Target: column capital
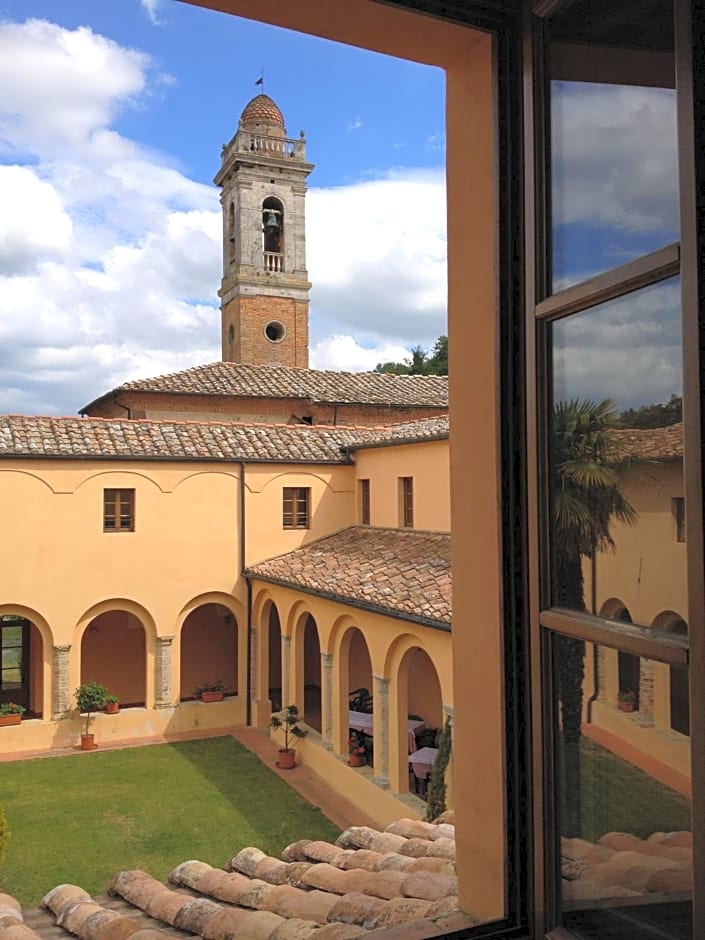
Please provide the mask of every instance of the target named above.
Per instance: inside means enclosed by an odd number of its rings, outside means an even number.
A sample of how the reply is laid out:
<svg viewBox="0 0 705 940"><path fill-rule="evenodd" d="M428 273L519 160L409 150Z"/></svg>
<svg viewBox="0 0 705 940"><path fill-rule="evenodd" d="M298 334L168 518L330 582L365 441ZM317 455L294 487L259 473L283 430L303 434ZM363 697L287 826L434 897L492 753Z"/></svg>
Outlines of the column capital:
<svg viewBox="0 0 705 940"><path fill-rule="evenodd" d="M55 653L66 653L70 652L71 648L71 644L62 644L56 645L53 647Z"/></svg>
<svg viewBox="0 0 705 940"><path fill-rule="evenodd" d="M164 646L169 646L173 643L174 637L173 635L169 635L165 636L157 636L157 644Z"/></svg>

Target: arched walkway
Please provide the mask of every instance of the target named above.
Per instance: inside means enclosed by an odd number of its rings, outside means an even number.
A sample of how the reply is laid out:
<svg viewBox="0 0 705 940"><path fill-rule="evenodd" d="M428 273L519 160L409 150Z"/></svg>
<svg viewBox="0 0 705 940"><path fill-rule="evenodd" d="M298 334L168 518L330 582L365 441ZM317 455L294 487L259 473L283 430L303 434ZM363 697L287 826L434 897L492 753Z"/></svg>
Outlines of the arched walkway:
<svg viewBox="0 0 705 940"><path fill-rule="evenodd" d="M641 660L639 656L621 651L618 652L618 692L620 700L624 700L629 696L633 696L633 711L638 711L640 707ZM633 623L630 612L625 606L611 614L612 618L624 623Z"/></svg>
<svg viewBox="0 0 705 940"><path fill-rule="evenodd" d="M266 654L267 658L267 681L268 693L272 711L280 711L284 705L282 698L282 655L281 624L278 609L275 602L269 601L264 621L267 632Z"/></svg>
<svg viewBox="0 0 705 940"><path fill-rule="evenodd" d="M688 669L683 667L669 666L669 701L670 723L671 729L685 735L690 735L689 680ZM663 630L677 635L688 636L688 627L686 622L680 615L673 611L664 611L653 622L653 628Z"/></svg>
<svg viewBox="0 0 705 940"><path fill-rule="evenodd" d="M194 698L198 687L219 679L225 684L226 694L238 694L238 623L233 613L224 605L212 602L201 604L188 614L181 629L180 682L180 697L182 701Z"/></svg>
<svg viewBox="0 0 705 940"><path fill-rule="evenodd" d="M12 702L26 708L25 718L38 718L43 716L44 708L44 644L42 634L36 624L26 617L15 613L5 613L0 616L0 705Z"/></svg>
<svg viewBox="0 0 705 940"><path fill-rule="evenodd" d="M95 681L106 686L110 692L118 696L121 709L132 706L144 706L146 701L146 636L143 624L135 615L127 611L118 609L105 611L92 619L87 626L81 638L80 683Z"/></svg>
<svg viewBox="0 0 705 940"><path fill-rule="evenodd" d="M304 613L299 618L296 625L294 640L294 677L293 690L295 698L294 702L283 702L284 707L291 704L296 705L303 714L307 724L320 733L322 726L321 666L320 640L315 619L309 613Z"/></svg>
<svg viewBox="0 0 705 940"><path fill-rule="evenodd" d="M395 675L390 675L390 687L396 690L396 706L392 711L392 719L397 718L390 730L392 738L392 753L397 755L398 788L401 793L409 789L409 783L416 789L417 781L408 764L408 756L416 747L414 732L409 730L409 721L424 723L418 732L426 731L430 734L442 728L443 722L443 702L440 680L435 665L426 651L417 645L411 645L401 656ZM423 786L418 786L419 792L423 792Z"/></svg>
<svg viewBox="0 0 705 940"><path fill-rule="evenodd" d="M341 691L341 709L371 715L373 711L373 677L371 659L367 643L363 634L359 628L353 627L346 631L341 643L340 654L341 658L340 673L344 687ZM374 758L374 739L371 728L362 727L354 728L354 719L351 726L356 733L357 738L365 748L367 762L372 765Z"/></svg>

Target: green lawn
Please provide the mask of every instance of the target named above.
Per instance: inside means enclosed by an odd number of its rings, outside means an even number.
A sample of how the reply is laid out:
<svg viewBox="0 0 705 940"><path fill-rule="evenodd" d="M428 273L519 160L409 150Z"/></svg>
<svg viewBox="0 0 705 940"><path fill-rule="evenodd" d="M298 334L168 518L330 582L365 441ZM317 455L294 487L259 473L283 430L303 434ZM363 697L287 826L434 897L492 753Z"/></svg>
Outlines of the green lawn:
<svg viewBox="0 0 705 940"><path fill-rule="evenodd" d="M194 858L219 866L244 846L256 845L269 854L278 855L287 844L303 837L335 840L340 831L232 737L220 738L58 758L46 758L0 765L0 801L4 806L12 835L0 875L0 890L15 896L24 906L35 906L49 889L63 882L76 883L94 895L104 892L113 873L123 868L141 868L162 880L177 863Z"/></svg>
<svg viewBox="0 0 705 940"><path fill-rule="evenodd" d="M594 842L607 832L614 831L625 832L644 838L657 831L691 830L690 802L675 792L609 751L584 738L581 743L582 837Z"/></svg>

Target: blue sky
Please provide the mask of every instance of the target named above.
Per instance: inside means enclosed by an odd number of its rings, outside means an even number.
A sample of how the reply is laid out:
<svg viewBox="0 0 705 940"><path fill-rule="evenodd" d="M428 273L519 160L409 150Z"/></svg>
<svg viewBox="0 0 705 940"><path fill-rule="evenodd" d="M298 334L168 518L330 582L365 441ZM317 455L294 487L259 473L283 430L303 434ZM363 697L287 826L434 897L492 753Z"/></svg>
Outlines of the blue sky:
<svg viewBox="0 0 705 940"><path fill-rule="evenodd" d="M212 180L219 166L221 145L234 134L242 107L260 90L254 85L264 65L265 89L282 108L290 137L305 129L308 157L315 165L307 201L308 269L314 285L311 301L311 365L322 368L370 369L380 360L399 359L417 342L429 346L445 329L444 77L441 71L165 0L0 0L0 83L12 91L0 101L0 194L9 210L0 231L0 411L72 413L96 395L129 378L164 373L219 358L220 208ZM340 242L331 246L321 223L334 214L347 220Z"/></svg>
<svg viewBox="0 0 705 940"><path fill-rule="evenodd" d="M166 0L0 0L0 377L0 412L72 414L93 398L129 379L175 371L220 358L221 215L214 179L223 143L230 139L264 65L266 90L281 106L291 138L306 130L308 158L316 164L307 198L307 264L311 282L311 366L358 371L403 358L416 343L429 348L446 329L444 77L441 71ZM673 91L661 89L554 83L554 205L556 209L555 272L557 287L584 278L676 239L678 226ZM613 369L614 338L604 320L590 317L577 344L565 347L572 395L613 398L624 407L665 399L680 389L677 290L634 297L619 309L619 329L642 351ZM331 240L330 218L340 221Z"/></svg>

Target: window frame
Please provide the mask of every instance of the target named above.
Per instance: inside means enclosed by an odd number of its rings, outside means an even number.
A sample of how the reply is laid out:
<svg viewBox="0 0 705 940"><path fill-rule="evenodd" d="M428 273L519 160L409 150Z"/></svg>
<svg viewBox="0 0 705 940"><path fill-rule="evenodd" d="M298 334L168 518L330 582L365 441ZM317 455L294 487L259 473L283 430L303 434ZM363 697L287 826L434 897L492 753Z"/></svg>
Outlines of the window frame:
<svg viewBox="0 0 705 940"><path fill-rule="evenodd" d="M360 524L365 525L370 525L370 478L364 478L359 480L359 494L360 516Z"/></svg>
<svg viewBox="0 0 705 940"><path fill-rule="evenodd" d="M526 271L525 290L529 566L531 667L533 732L534 830L534 881L537 933L555 940L578 936L560 923L560 876L554 851L558 834L554 785L556 756L550 728L557 728L553 639L562 634L669 664L689 667L693 846L693 936L705 935L705 900L701 888L705 881L705 811L702 796L705 791L705 719L692 720L705 709L705 683L695 681L705 667L705 592L703 588L703 466L698 458L702 445L700 362L702 354L702 284L697 276L705 237L696 212L703 213L703 168L696 165L696 113L702 147L704 75L693 70L705 45L705 13L692 11L687 0L674 0L675 34L675 74L679 173L680 241L553 294L550 281L550 98L547 71L546 21L552 13L569 5L572 0L526 0L524 91L525 159L524 163ZM685 506L688 531L695 536L687 551L688 609L686 617L691 632L690 645L679 637L550 606L548 541L549 515L548 415L551 398L550 323L668 278L680 275L683 365Z"/></svg>
<svg viewBox="0 0 705 940"><path fill-rule="evenodd" d="M413 476L398 477L399 522L399 528L414 528L414 493Z"/></svg>
<svg viewBox="0 0 705 940"><path fill-rule="evenodd" d="M136 494L134 488L104 488L103 493L103 533L116 533L135 532L135 514ZM128 508L129 516L129 524L123 526L121 519L123 513L123 501ZM109 500L114 504L114 510L109 514L108 507ZM107 521L111 516L114 520L114 526L108 526ZM112 499L109 494L113 494Z"/></svg>
<svg viewBox="0 0 705 940"><path fill-rule="evenodd" d="M308 530L311 526L311 488L287 486L282 489L282 527L286 530ZM305 522L298 520L305 514ZM286 508L289 502L292 508Z"/></svg>

